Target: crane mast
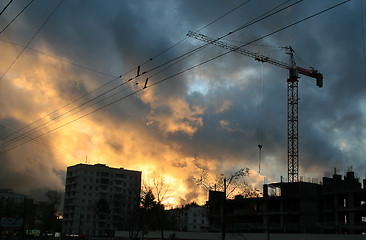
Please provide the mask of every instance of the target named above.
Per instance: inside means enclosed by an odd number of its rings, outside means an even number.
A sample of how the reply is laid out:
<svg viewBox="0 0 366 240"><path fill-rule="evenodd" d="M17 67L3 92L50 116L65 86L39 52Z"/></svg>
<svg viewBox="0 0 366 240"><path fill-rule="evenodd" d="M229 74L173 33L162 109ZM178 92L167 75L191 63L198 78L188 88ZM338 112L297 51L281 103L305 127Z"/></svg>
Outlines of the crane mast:
<svg viewBox="0 0 366 240"><path fill-rule="evenodd" d="M205 35L189 31L187 36L224 48L228 50L242 54L255 59L256 61L269 63L282 68L289 70L289 76L287 80L287 113L288 157L288 182L298 182L299 172L299 154L298 131L299 127L298 122L298 103L299 99L298 94L298 84L299 74L301 74L316 79L316 84L320 89L323 85L323 75L313 68L307 69L296 66L293 53L295 51L290 47L286 48L290 57L290 64L260 54L220 41L220 39L214 39Z"/></svg>
<svg viewBox="0 0 366 240"><path fill-rule="evenodd" d="M296 69L296 65L293 56L293 49L289 46L289 51L291 66L289 70L289 77L287 81L287 120L288 148L287 146L288 154L288 182L297 182L299 174L299 154L298 131L298 78L298 74Z"/></svg>

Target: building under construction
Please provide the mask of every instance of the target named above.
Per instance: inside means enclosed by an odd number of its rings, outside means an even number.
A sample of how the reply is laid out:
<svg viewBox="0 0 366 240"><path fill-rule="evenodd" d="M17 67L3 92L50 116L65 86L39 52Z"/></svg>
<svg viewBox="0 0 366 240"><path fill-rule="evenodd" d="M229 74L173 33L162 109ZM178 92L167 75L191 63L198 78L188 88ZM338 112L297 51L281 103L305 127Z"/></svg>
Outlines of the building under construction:
<svg viewBox="0 0 366 240"><path fill-rule="evenodd" d="M366 179L363 179L363 187L359 180L352 171L348 171L343 177L335 172L332 177L323 177L322 184L299 181L300 182L282 182L263 185L263 197L257 198L244 198L236 195L235 199L226 199L224 192L210 191L208 204L209 210L209 222L211 231L222 231L235 233L242 232L263 233L267 232L272 233L299 233L362 234L366 234Z"/></svg>

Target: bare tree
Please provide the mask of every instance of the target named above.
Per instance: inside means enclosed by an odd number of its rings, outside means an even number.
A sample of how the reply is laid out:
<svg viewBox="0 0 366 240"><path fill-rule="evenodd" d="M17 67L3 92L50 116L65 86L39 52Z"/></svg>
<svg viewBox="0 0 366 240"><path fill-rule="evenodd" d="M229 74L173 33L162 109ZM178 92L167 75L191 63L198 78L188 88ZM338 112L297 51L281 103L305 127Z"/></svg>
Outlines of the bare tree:
<svg viewBox="0 0 366 240"><path fill-rule="evenodd" d="M215 179L211 178L207 170L201 167L196 164L196 166L201 172L198 178L194 178L197 185L207 190L226 191L226 198L232 198L236 195L241 195L247 198L250 197L256 197L260 196L259 190L249 185L246 181L246 177L250 175L250 169L246 167L241 168L233 173L232 173L227 176L224 174L217 175Z"/></svg>
<svg viewBox="0 0 366 240"><path fill-rule="evenodd" d="M42 218L42 231L58 231L60 230L60 226L57 222L57 215L59 214L60 210L61 209L59 209L62 197L62 193L56 190L50 190L45 193L45 195L47 199L47 206L43 209Z"/></svg>
<svg viewBox="0 0 366 240"><path fill-rule="evenodd" d="M61 202L62 197L62 193L56 190L50 190L46 192L45 195L47 197L48 203L51 207L54 215L58 214L59 210L60 211L59 207Z"/></svg>
<svg viewBox="0 0 366 240"><path fill-rule="evenodd" d="M163 228L165 216L164 215L164 206L162 202L166 196L167 192L169 191L171 187L166 178L164 175L157 171L155 171L143 181L141 192L141 199L145 199L150 196L152 195L154 197L153 202L156 201L156 203L154 203L154 207L153 209L157 217L157 221L161 232L161 239L163 240L164 238L164 233Z"/></svg>
<svg viewBox="0 0 366 240"><path fill-rule="evenodd" d="M142 192L142 197L144 197L144 195L150 191L151 191L156 198L156 200L159 204L163 201L171 187L166 178L164 175L157 171L154 171L148 178L143 181L141 194Z"/></svg>

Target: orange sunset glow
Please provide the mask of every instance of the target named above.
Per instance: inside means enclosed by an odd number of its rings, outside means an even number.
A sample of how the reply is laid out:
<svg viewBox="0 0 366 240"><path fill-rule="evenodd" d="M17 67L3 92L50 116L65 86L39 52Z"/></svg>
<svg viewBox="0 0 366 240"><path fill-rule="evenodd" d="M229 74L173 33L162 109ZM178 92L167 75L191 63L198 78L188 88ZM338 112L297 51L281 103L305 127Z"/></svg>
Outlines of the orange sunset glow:
<svg viewBox="0 0 366 240"><path fill-rule="evenodd" d="M189 52L205 44L185 36L187 32L205 26L237 5L237 1L213 1L208 9L201 2L187 1L159 1L155 2L111 1L106 4L96 1L87 4L81 1L65 1L57 7L58 1L40 1L32 3L18 18L14 19L24 6L25 1L15 1L0 17L1 29L14 20L0 35L0 88L1 184L1 188L10 188L23 193L39 196L48 188L64 191L66 167L81 163L94 164L101 163L111 167L142 171L143 181L149 185L154 171L162 176L169 187L162 201L168 209L195 201L201 205L207 201L208 191L195 182L204 168L212 180L221 174L229 175L242 167L248 167L251 173L245 178L248 184L262 191L262 183L281 180L281 176L287 177L287 144L286 91L287 71L268 64L259 63L236 52L217 57L225 51L216 46L208 46L195 52ZM361 157L365 149L351 135L356 130L343 124L346 119L360 123L359 139L363 139L365 132L360 119L364 119L366 113L359 106L365 103L364 88L342 92L344 82L338 79L336 63L330 63L335 59L345 59L350 56L337 56L333 49L345 49L332 41L325 44L328 35L313 37L309 32L333 31L325 25L333 18L329 15L322 24L310 25L294 33L284 31L247 46L254 51L270 52L272 58L288 61L288 55L281 48L269 50L265 44L278 46L293 45L298 54L323 72L332 84L318 91L313 82L304 76L305 84L301 86L300 157L300 174L308 177L321 178L323 172L336 167L341 168L353 164L344 159ZM249 21L251 14L262 12L264 4L252 3L229 16L213 23L202 30L204 34L217 37ZM280 27L264 21L258 31L246 29L232 34L232 40L249 42ZM302 10L292 8L272 22L291 22ZM348 105L349 93L359 91L363 94L355 94L353 103ZM336 102L336 110L329 110L329 102ZM356 160L360 170L364 170L365 164ZM264 145L260 158L258 144ZM348 77L352 82L363 77ZM311 54L323 51L321 56ZM358 84L348 84L349 89ZM364 149L355 154L354 149ZM350 70L349 76L357 71Z"/></svg>

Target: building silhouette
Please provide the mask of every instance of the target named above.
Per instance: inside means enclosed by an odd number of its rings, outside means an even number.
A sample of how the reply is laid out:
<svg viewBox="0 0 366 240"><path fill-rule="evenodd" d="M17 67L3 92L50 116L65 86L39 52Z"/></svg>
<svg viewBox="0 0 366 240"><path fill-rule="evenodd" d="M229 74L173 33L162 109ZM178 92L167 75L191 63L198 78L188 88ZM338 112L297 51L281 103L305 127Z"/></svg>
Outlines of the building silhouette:
<svg viewBox="0 0 366 240"><path fill-rule="evenodd" d="M308 233L351 234L366 234L366 188L365 190L366 179L363 180L364 185L363 189L361 184L352 171L348 171L344 177L336 173L331 177L323 177L322 184L307 182L295 182L291 183L285 182L266 184L263 187L263 197L255 198L244 198L236 195L235 199L226 199L223 192L210 191L208 204L209 210L209 219L210 231L222 231L223 229L227 232L280 233Z"/></svg>
<svg viewBox="0 0 366 240"><path fill-rule="evenodd" d="M24 215L24 211L23 209L26 199L25 195L21 194L15 193L10 189L0 189L0 235L1 239L5 239L6 237L13 236L18 236L22 234L23 227L25 223Z"/></svg>
<svg viewBox="0 0 366 240"><path fill-rule="evenodd" d="M88 237L105 236L112 236L116 230L128 230L129 226L133 223L140 201L141 177L141 172L137 171L128 170L121 168L111 168L103 164L97 164L93 165L85 164L78 164L67 168L66 184L65 188L64 209L62 231L65 234L80 234Z"/></svg>

